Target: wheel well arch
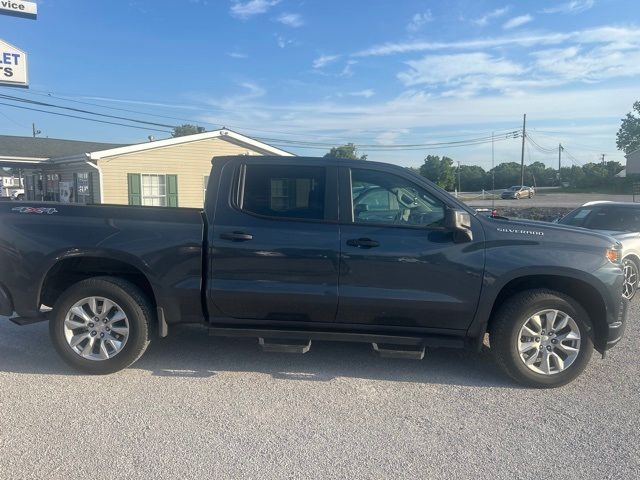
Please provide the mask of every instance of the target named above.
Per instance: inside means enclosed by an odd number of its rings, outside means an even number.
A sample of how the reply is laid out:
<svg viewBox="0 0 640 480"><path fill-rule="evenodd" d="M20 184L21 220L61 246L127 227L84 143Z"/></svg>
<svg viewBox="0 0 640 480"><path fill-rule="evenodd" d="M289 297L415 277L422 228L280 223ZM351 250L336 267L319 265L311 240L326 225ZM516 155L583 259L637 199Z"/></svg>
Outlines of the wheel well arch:
<svg viewBox="0 0 640 480"><path fill-rule="evenodd" d="M571 297L581 304L588 315L594 331L594 344L597 349L602 349L606 340L608 326L606 322L606 306L604 301L596 288L583 280L565 276L555 275L529 275L513 279L502 287L493 304L486 331L491 332L496 313L505 301L514 295L526 290L541 288L557 291Z"/></svg>
<svg viewBox="0 0 640 480"><path fill-rule="evenodd" d="M76 256L64 258L55 263L45 274L39 293L39 304L53 307L58 297L73 284L86 279L99 276L112 276L125 279L138 287L147 297L155 309L157 305L156 298L153 288L148 278L140 269L128 262L107 257L87 255L88 256Z"/></svg>

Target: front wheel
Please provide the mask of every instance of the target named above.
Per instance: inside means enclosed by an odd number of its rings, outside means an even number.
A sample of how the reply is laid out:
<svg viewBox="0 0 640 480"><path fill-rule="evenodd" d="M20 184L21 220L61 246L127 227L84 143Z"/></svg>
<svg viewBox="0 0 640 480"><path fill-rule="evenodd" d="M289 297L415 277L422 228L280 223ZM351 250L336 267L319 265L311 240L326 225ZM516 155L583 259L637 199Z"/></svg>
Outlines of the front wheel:
<svg viewBox="0 0 640 480"><path fill-rule="evenodd" d="M118 278L110 277L95 277L77 283L64 292L55 304L49 330L54 347L64 360L73 367L86 373L95 374L108 374L124 369L136 361L145 351L149 342L149 327L152 316L152 309L147 298L134 284Z"/></svg>
<svg viewBox="0 0 640 480"><path fill-rule="evenodd" d="M635 261L630 258L626 258L622 261L624 273L623 297L630 301L634 297L636 293L638 288L638 284L640 281L639 268Z"/></svg>
<svg viewBox="0 0 640 480"><path fill-rule="evenodd" d="M490 345L498 364L507 374L520 383L531 387L542 388L558 387L566 384L577 378L586 367L593 353L592 329L588 316L582 307L573 299L559 292L541 289L537 289L520 293L507 300L498 311L492 322L492 330L490 334Z"/></svg>

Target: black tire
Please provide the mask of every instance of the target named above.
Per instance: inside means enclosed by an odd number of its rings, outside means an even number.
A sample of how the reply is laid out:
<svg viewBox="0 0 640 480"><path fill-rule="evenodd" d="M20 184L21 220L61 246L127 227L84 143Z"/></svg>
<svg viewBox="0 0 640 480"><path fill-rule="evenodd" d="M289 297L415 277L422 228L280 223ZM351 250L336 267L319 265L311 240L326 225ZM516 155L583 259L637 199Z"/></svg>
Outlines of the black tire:
<svg viewBox="0 0 640 480"><path fill-rule="evenodd" d="M622 263L624 269L625 267L625 273L626 275L626 271L627 263L629 264L629 267L635 268L635 272L636 280L640 276L640 264L632 257L627 257L623 258ZM634 298L638 290L638 282L636 281L634 285L627 287L627 278L625 274L625 289L627 288L631 288L630 294L627 294L627 292L623 292L623 297L630 301Z"/></svg>
<svg viewBox="0 0 640 480"><path fill-rule="evenodd" d="M499 366L514 380L528 387L541 388L551 388L563 386L578 377L586 367L590 360L593 350L593 330L588 316L584 309L572 298L559 292L545 289L534 289L519 293L510 298L500 307L491 323L490 342L490 347ZM518 351L518 337L520 329L526 320L537 312L547 309L556 309L567 313L575 322L578 327L581 339L580 349L574 362L563 371L549 375L534 372L525 365Z"/></svg>
<svg viewBox="0 0 640 480"><path fill-rule="evenodd" d="M68 288L60 297L54 306L49 326L50 337L56 350L66 363L85 373L101 375L113 373L128 367L140 358L149 344L149 331L153 316L153 309L147 297L137 286L123 279L105 276L92 278L81 281ZM98 361L84 358L73 350L67 341L64 334L64 323L66 314L76 302L90 296L105 297L117 303L122 309L126 315L129 323L129 336L121 351L111 358Z"/></svg>

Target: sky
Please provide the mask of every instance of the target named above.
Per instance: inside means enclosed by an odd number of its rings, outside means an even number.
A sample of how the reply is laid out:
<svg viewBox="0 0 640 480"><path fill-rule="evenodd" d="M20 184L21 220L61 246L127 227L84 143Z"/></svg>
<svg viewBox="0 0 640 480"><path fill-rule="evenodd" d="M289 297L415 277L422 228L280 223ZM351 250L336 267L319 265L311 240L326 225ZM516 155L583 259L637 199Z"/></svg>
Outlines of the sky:
<svg viewBox="0 0 640 480"><path fill-rule="evenodd" d="M0 93L166 125L197 123L208 129L226 127L302 155L323 155L332 145L354 142L370 159L417 167L427 154L446 155L463 164L492 167L491 143L486 140L495 132L495 163L520 160L521 138L507 138L507 133L522 128L522 114L527 113L527 134L542 148L526 143L525 162L541 161L556 167L558 142L566 148L565 162L581 164L605 158L624 163L624 155L615 148L615 134L622 118L640 98L640 3L636 0L501 1L333 0L44 0L38 2L37 21L0 15L0 38L28 52L30 89L0 87ZM97 123L14 108L0 103L0 134L30 135L32 121L46 137L122 143L136 143L169 136L169 127L142 125L141 129ZM422 146L428 144L476 139L483 139L470 146Z"/></svg>

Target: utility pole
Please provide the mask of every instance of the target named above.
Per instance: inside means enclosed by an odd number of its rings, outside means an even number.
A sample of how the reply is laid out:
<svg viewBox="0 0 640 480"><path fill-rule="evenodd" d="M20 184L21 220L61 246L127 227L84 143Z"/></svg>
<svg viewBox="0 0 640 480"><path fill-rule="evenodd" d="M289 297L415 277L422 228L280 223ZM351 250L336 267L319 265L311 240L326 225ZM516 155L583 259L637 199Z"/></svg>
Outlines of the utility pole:
<svg viewBox="0 0 640 480"><path fill-rule="evenodd" d="M33 138L36 138L36 136L42 133L41 130L37 130L35 126L35 123L32 123L32 130Z"/></svg>
<svg viewBox="0 0 640 480"><path fill-rule="evenodd" d="M524 156L525 148L526 126L526 114L525 112L523 119L522 137L521 158L521 179L520 186L524 185Z"/></svg>
<svg viewBox="0 0 640 480"><path fill-rule="evenodd" d="M460 161L458 161L458 193L462 192L461 191L461 176L460 165Z"/></svg>
<svg viewBox="0 0 640 480"><path fill-rule="evenodd" d="M605 165L605 158L606 154L602 153L604 154L601 154L602 164L603 168Z"/></svg>
<svg viewBox="0 0 640 480"><path fill-rule="evenodd" d="M492 144L491 142L492 148L492 170L491 168L492 176L492 211L494 210L495 206L495 163L494 142L494 132L492 132Z"/></svg>
<svg viewBox="0 0 640 480"><path fill-rule="evenodd" d="M561 155L563 148L561 144L559 142L558 153L558 181L561 186Z"/></svg>

